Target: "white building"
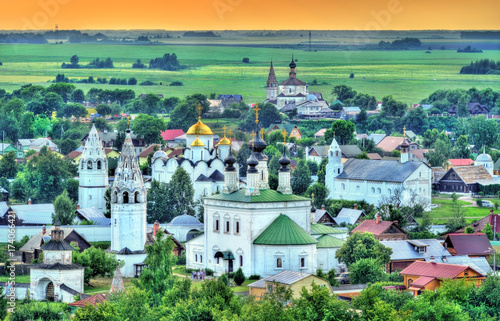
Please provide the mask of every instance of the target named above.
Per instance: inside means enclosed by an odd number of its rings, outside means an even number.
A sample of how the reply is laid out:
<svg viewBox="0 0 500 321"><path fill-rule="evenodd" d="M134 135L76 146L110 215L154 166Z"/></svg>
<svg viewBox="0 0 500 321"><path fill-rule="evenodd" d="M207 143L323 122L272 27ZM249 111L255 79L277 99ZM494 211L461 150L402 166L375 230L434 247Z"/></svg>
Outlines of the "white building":
<svg viewBox="0 0 500 321"><path fill-rule="evenodd" d="M180 215L172 219L173 220L169 223L165 225L169 233L173 234L176 239L180 242L184 242L189 240L203 232L204 226L198 219L191 215L183 214L185 215Z"/></svg>
<svg viewBox="0 0 500 321"><path fill-rule="evenodd" d="M152 162L152 178L161 182L170 183L172 177L178 167L182 167L189 175L193 184L194 192L194 201L198 200L202 196L209 196L217 192L221 192L224 185L224 166L223 159L228 156L229 150L231 146L231 141L225 137L214 147L214 135L210 128L201 122L201 117L199 117L199 121L188 129L186 136L186 147L183 153L183 157L168 158L163 151L158 151L154 154Z"/></svg>
<svg viewBox="0 0 500 321"><path fill-rule="evenodd" d="M116 254L116 259L125 261L125 265L121 269L121 274L125 277L132 277L138 275L142 269L142 264L146 257L145 248L145 244L147 240L146 206L147 202L147 193L132 142L130 135L130 131L127 131L125 141L119 158L117 167L115 171L115 180L111 190L111 251Z"/></svg>
<svg viewBox="0 0 500 321"><path fill-rule="evenodd" d="M494 163L490 155L486 154L484 148L483 149L483 153L477 156L475 162L474 161L474 166L481 166L481 165L485 167L490 175L493 175Z"/></svg>
<svg viewBox="0 0 500 321"><path fill-rule="evenodd" d="M93 125L85 142L79 163L79 207L84 209L94 207L103 212L106 210L104 197L106 189L108 188L108 168L107 159L101 138L100 138L94 125Z"/></svg>
<svg viewBox="0 0 500 321"><path fill-rule="evenodd" d="M316 273L318 259L316 245L318 241L310 235L311 229L311 221L315 219L311 212L311 203L310 199L292 194L290 186L290 170L288 166L290 161L285 155L280 159L279 184L277 191L269 189L267 182L267 166L262 160L266 158L262 152L266 146L258 134L251 142L254 147L252 155L248 160L247 185L245 189L239 189L237 182L237 169L233 166L237 160L230 154L225 160L224 187L222 193L207 197L204 201L204 215L205 233L186 242L186 264L187 268L202 269L208 268L214 270L217 274L234 271L241 267L245 275L253 275L270 276L286 270L308 273Z"/></svg>
<svg viewBox="0 0 500 321"><path fill-rule="evenodd" d="M70 303L74 301L74 296L83 293L84 289L84 270L85 268L72 262L72 253L75 249L64 240L64 231L60 229L60 224L58 219L51 233L51 240L42 247L43 253L43 263L36 264L30 270L30 291L34 300L60 301Z"/></svg>
<svg viewBox="0 0 500 321"><path fill-rule="evenodd" d="M430 167L419 161L408 161L408 151L409 143L406 139L401 145L401 161L350 159L346 162L342 163L340 147L334 137L328 153L329 160L326 170L326 185L330 193L329 197L333 199L364 200L371 204L377 205L385 198L389 198L397 195L403 206L408 204L413 200L427 206L431 201L431 185L432 177Z"/></svg>

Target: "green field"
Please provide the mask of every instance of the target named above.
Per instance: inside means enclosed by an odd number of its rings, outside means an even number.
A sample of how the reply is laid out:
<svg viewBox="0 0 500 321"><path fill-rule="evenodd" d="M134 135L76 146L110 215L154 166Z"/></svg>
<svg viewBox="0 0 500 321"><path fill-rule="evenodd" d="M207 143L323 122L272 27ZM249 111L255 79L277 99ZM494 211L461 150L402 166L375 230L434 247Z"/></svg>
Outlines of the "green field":
<svg viewBox="0 0 500 321"><path fill-rule="evenodd" d="M67 44L62 45L0 44L0 88L11 91L26 83L34 83L48 86L59 72L70 78L106 77L126 78L135 77L140 82L147 80L163 84L156 86L125 86L90 84L75 84L85 91L93 87L112 89L120 87L133 89L137 94L152 92L170 96L182 97L194 93L242 94L247 102L257 102L265 99L265 84L269 69L269 61L273 60L278 81L287 79L292 50L279 48L222 46L219 41L216 45L197 46L192 44L184 45ZM323 85L310 86L308 90L322 92L326 100L332 100L331 90L334 85L343 84L351 86L356 90L374 95L378 100L387 95L393 95L396 99L409 103L416 103L438 89L477 87L479 89L500 87L500 75L459 75L460 67L477 59L486 58L498 60L500 51L490 50L483 53L458 53L454 50L434 50L429 54L424 49L416 51L324 51L312 52L293 50L297 63L297 78L310 83L315 79ZM178 72L143 69L131 69L132 63L139 59L146 64L153 58L176 52L180 63L189 67ZM112 57L115 69L60 69L61 62L68 62L73 54L79 55L80 64L84 65L96 58ZM185 85L181 87L167 86L171 81L181 81ZM243 57L250 57L250 64L241 63ZM350 72L355 74L354 79L349 79Z"/></svg>
<svg viewBox="0 0 500 321"><path fill-rule="evenodd" d="M453 203L451 199L432 198L432 204L438 204L439 207L432 209L429 216L433 219L432 224L444 224L448 218L453 217L452 210L452 205ZM484 217L488 215L491 208L472 206L468 206L466 205L475 205L475 203L467 202L469 201L458 200L459 204L467 206L466 208L465 216L467 223L471 223ZM500 201L499 199L487 199L494 203Z"/></svg>

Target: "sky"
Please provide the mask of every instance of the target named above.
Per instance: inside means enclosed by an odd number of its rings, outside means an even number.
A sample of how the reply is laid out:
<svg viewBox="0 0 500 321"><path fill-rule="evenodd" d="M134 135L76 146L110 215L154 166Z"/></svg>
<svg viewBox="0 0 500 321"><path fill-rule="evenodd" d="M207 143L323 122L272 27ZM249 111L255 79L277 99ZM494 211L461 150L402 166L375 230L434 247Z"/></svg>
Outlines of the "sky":
<svg viewBox="0 0 500 321"><path fill-rule="evenodd" d="M400 30L461 29L482 30L491 29L500 30L500 0L351 0L175 0L148 0L138 1L116 0L1 0L0 5L0 29L9 30L44 29L53 29L56 23L60 30L75 29L154 29L177 30L275 30L280 29L303 30Z"/></svg>

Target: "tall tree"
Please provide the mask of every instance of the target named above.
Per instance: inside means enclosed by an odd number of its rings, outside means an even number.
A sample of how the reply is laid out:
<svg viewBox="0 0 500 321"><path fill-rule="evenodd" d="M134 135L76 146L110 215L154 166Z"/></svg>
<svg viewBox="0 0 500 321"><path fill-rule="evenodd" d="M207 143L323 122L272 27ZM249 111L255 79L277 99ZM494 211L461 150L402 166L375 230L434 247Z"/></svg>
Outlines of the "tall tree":
<svg viewBox="0 0 500 321"><path fill-rule="evenodd" d="M495 120L491 119L487 120L485 116L481 115L480 116L474 117L469 118L467 127L469 142L474 145L480 148L484 146L493 146L499 137L497 124Z"/></svg>
<svg viewBox="0 0 500 321"><path fill-rule="evenodd" d="M464 94L458 99L457 108L457 116L460 117L468 117L469 115L468 103L469 103L471 98L469 95L465 94Z"/></svg>
<svg viewBox="0 0 500 321"><path fill-rule="evenodd" d="M168 128L162 118L155 118L155 117L143 114L139 114L133 121L132 129L137 136L144 139L146 144L159 143L164 143L160 133Z"/></svg>
<svg viewBox="0 0 500 321"><path fill-rule="evenodd" d="M350 121L341 120L337 120L332 124L331 128L326 131L324 137L325 143L329 145L332 141L334 136L339 145L344 145L349 143L353 139L356 128L354 123Z"/></svg>
<svg viewBox="0 0 500 321"><path fill-rule="evenodd" d="M170 214L167 198L165 196L168 192L167 184L160 182L156 180L152 180L151 187L148 192L147 215L147 219L148 223L154 223L157 219L160 223L169 222L173 218Z"/></svg>
<svg viewBox="0 0 500 321"><path fill-rule="evenodd" d="M320 209L322 205L325 205L329 194L328 188L323 184L318 182L317 182L312 185L308 187L305 193L305 197L309 197L314 199L314 206ZM314 194L314 197L311 195Z"/></svg>
<svg viewBox="0 0 500 321"><path fill-rule="evenodd" d="M347 99L351 99L355 97L357 93L357 92L350 87L351 86L343 85L336 85L332 90L332 95L336 96L338 100L342 102Z"/></svg>
<svg viewBox="0 0 500 321"><path fill-rule="evenodd" d="M168 185L166 197L168 201L169 212L172 218L185 213L192 215L194 215L194 191L192 183L188 173L181 167L178 167L172 176L171 181L172 183Z"/></svg>
<svg viewBox="0 0 500 321"><path fill-rule="evenodd" d="M300 159L298 162L297 167L292 171L291 176L291 186L293 193L297 195L301 195L305 193L311 182L311 174L308 166L305 159Z"/></svg>
<svg viewBox="0 0 500 321"><path fill-rule="evenodd" d="M57 196L54 202L54 207L55 213L52 218L53 224L59 218L61 225L73 224L73 222L76 216L76 206L72 200L69 197L68 193L65 188L61 195Z"/></svg>
<svg viewBox="0 0 500 321"><path fill-rule="evenodd" d="M453 156L451 157L461 159L466 158L470 158L471 154L471 153L467 135L460 135L457 140L456 139L455 145L452 151Z"/></svg>
<svg viewBox="0 0 500 321"><path fill-rule="evenodd" d="M16 160L16 156L15 152L11 151L6 154L0 160L0 178L6 178L10 179L15 178L16 175L18 170L18 165Z"/></svg>
<svg viewBox="0 0 500 321"><path fill-rule="evenodd" d="M142 99L142 102L145 108L143 112L149 115L157 115L155 114L159 112L159 107L160 99L157 94L149 93Z"/></svg>
<svg viewBox="0 0 500 321"><path fill-rule="evenodd" d="M418 107L408 112L404 119L404 121L407 130L411 130L418 135L422 135L429 127L429 123L427 114L422 108Z"/></svg>
<svg viewBox="0 0 500 321"><path fill-rule="evenodd" d="M85 267L84 276L84 282L90 285L90 279L100 276L101 277L108 277L112 276L118 265L118 262L113 254L108 253L104 250L100 248L92 246L92 247L86 249L81 253L78 251L73 251L73 262L77 264L81 265Z"/></svg>
<svg viewBox="0 0 500 321"><path fill-rule="evenodd" d="M402 117L405 115L407 107L403 102L397 101L390 95L385 97L382 100L382 110L389 116Z"/></svg>
<svg viewBox="0 0 500 321"><path fill-rule="evenodd" d="M364 233L356 232L350 236L340 249L336 252L335 257L348 266L348 267L357 261L363 259L372 258L377 260L382 264L388 263L390 260L390 256L392 253L392 249L386 247L382 244L370 233Z"/></svg>

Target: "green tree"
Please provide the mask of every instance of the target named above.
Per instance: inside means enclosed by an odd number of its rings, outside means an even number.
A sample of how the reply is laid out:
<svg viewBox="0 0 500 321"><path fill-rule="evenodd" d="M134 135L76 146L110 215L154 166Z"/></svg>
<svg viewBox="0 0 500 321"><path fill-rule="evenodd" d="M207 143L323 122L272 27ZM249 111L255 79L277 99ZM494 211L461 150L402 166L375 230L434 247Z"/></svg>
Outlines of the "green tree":
<svg viewBox="0 0 500 321"><path fill-rule="evenodd" d="M52 117L52 113L55 112L59 111L62 107L64 103L64 101L62 97L58 94L54 92L48 92L43 98L42 102L43 106L43 114L50 118Z"/></svg>
<svg viewBox="0 0 500 321"><path fill-rule="evenodd" d="M97 277L108 277L112 276L118 265L118 262L113 254L108 253L104 250L100 248L92 246L92 247L86 249L81 253L77 250L73 251L73 262L77 264L81 265L85 267L84 276L84 282L90 286L90 280Z"/></svg>
<svg viewBox="0 0 500 321"><path fill-rule="evenodd" d="M81 145L81 142L78 140L74 140L69 138L65 138L59 145L59 146L61 154L66 155L77 148Z"/></svg>
<svg viewBox="0 0 500 321"><path fill-rule="evenodd" d="M247 161L250 156L252 152L249 148L248 143L244 143L240 148L237 155L236 156L237 162L239 166L239 175L243 177L246 176L247 165Z"/></svg>
<svg viewBox="0 0 500 321"><path fill-rule="evenodd" d="M73 319L71 320L78 321L87 321L91 320L98 321L96 320L117 321L121 320L117 314L116 305L106 300L102 303L98 303L94 306L88 303L85 307L81 307L75 310Z"/></svg>
<svg viewBox="0 0 500 321"><path fill-rule="evenodd" d="M18 164L16 160L16 156L15 152L11 151L6 154L0 160L0 177L7 178L15 178L16 175L18 170Z"/></svg>
<svg viewBox="0 0 500 321"><path fill-rule="evenodd" d="M101 118L95 118L93 122L96 127L97 130L102 131L110 131L111 129L111 127L106 120L106 119L99 117Z"/></svg>
<svg viewBox="0 0 500 321"><path fill-rule="evenodd" d="M165 236L165 233L161 232L156 234L154 244L146 246L147 257L145 261L146 266L143 270L139 278L136 283L137 287L147 291L153 306L159 306L162 302L162 298L167 290L171 289L174 285L174 281L172 273L172 268L174 264L174 257L172 256L173 242L171 236Z"/></svg>
<svg viewBox="0 0 500 321"><path fill-rule="evenodd" d="M168 204L169 212L172 218L185 213L192 215L194 215L194 191L192 183L188 173L181 167L178 167L172 176L171 181L176 183L174 184L169 184L167 190L166 198L168 199Z"/></svg>
<svg viewBox="0 0 500 321"><path fill-rule="evenodd" d="M163 140L161 136L161 132L167 129L167 127L163 119L143 114L139 114L133 121L132 129L137 136L144 139L146 144L159 143L163 143Z"/></svg>
<svg viewBox="0 0 500 321"><path fill-rule="evenodd" d="M46 93L55 93L61 97L63 99L64 103L67 103L69 98L74 90L76 88L74 84L60 82L58 83L52 84L48 87L45 90ZM56 110L58 110L57 107Z"/></svg>
<svg viewBox="0 0 500 321"><path fill-rule="evenodd" d="M267 128L271 125L281 121L281 117L279 112L275 105L268 103L259 106L260 111L259 112L259 126L262 126L263 128ZM255 108L252 108L240 125L240 129L246 131L252 131L256 130L255 117L256 117L255 112Z"/></svg>
<svg viewBox="0 0 500 321"><path fill-rule="evenodd" d="M490 225L488 221L485 225L484 229L481 232L486 234L489 240L493 240L493 230L491 225ZM473 231L472 233L474 233L474 228Z"/></svg>
<svg viewBox="0 0 500 321"><path fill-rule="evenodd" d="M85 100L85 96L83 90L79 89L75 89L71 95L71 101L77 103L81 103Z"/></svg>
<svg viewBox="0 0 500 321"><path fill-rule="evenodd" d="M68 193L65 188L64 191L58 196L56 198L54 202L54 207L55 213L52 218L53 224L59 218L61 225L73 224L73 222L76 217L76 206L73 201L69 198Z"/></svg>
<svg viewBox="0 0 500 321"><path fill-rule="evenodd" d="M357 93L355 97L352 100L352 105L355 106L359 107L366 112L367 109L371 110L375 110L377 107L377 100L374 96L367 94L361 93Z"/></svg>
<svg viewBox="0 0 500 321"><path fill-rule="evenodd" d="M209 106L210 105L205 96L200 94L193 94L195 95L188 96L178 104L170 114L170 121L168 124L168 129L181 129L187 131L190 126L194 125L197 121L198 111L197 113L196 107L201 104L202 108L202 113L208 112Z"/></svg>
<svg viewBox="0 0 500 321"><path fill-rule="evenodd" d="M291 186L293 193L297 195L301 195L305 193L311 182L311 174L306 162L305 159L300 159L297 164L297 167L292 171L291 176Z"/></svg>
<svg viewBox="0 0 500 321"><path fill-rule="evenodd" d="M429 127L429 122L427 114L421 107L417 107L417 108L410 110L404 118L403 122L406 124L406 129L412 131L418 135L422 135Z"/></svg>
<svg viewBox="0 0 500 321"><path fill-rule="evenodd" d="M460 117L468 117L469 115L468 103L470 102L470 96L466 94L464 94L458 99L457 106L457 116Z"/></svg>
<svg viewBox="0 0 500 321"><path fill-rule="evenodd" d="M34 137L34 133L32 128L34 123L34 116L32 112L25 112L22 116L21 120L19 124L20 134L19 132L20 137L25 138L32 138Z"/></svg>
<svg viewBox="0 0 500 321"><path fill-rule="evenodd" d="M239 287L244 282L246 278L240 266L236 272L235 272L234 277L234 281Z"/></svg>
<svg viewBox="0 0 500 321"><path fill-rule="evenodd" d="M79 61L79 57L77 55L73 55L70 59L71 64L74 65L78 65Z"/></svg>
<svg viewBox="0 0 500 321"><path fill-rule="evenodd" d="M2 111L4 113L12 113L16 119L18 121L22 120L21 119L22 114L26 111L26 109L24 101L18 98L14 98L10 100L3 106Z"/></svg>
<svg viewBox="0 0 500 321"><path fill-rule="evenodd" d="M148 223L153 223L157 220L160 222L169 222L174 217L170 213L168 206L168 201L165 196L168 190L166 183L160 182L156 180L152 180L151 187L148 191L147 216Z"/></svg>
<svg viewBox="0 0 500 321"><path fill-rule="evenodd" d="M317 175L318 177L318 183L320 183L324 185L326 184L325 182L326 170L326 166L328 163L328 158L324 157L321 161Z"/></svg>
<svg viewBox="0 0 500 321"><path fill-rule="evenodd" d="M351 272L350 274L351 284L364 284L370 282L378 282L386 280L386 275L382 269L383 265L377 259L371 258L365 258L357 261L350 265L349 271Z"/></svg>
<svg viewBox="0 0 500 321"><path fill-rule="evenodd" d="M450 209L450 218L446 222L446 228L450 231L454 231L466 225L465 216L467 212L467 208L464 206L463 201L459 201L457 193L452 193L452 205Z"/></svg>
<svg viewBox="0 0 500 321"><path fill-rule="evenodd" d="M467 129L467 134L470 143L478 147L489 146L494 146L498 139L498 130L496 121L492 119L486 119L485 115L480 115L480 116L468 118Z"/></svg>
<svg viewBox="0 0 500 321"><path fill-rule="evenodd" d="M392 253L392 249L386 247L374 238L373 234L369 233L354 232L347 240L337 252L334 256L349 267L358 260L371 258L375 259L382 264L388 263L390 260L390 256Z"/></svg>
<svg viewBox="0 0 500 321"><path fill-rule="evenodd" d="M308 187L305 193L305 196L308 197L312 198L312 194L314 194L314 206L317 208L321 208L321 206L326 204L327 202L327 198L329 194L328 188L323 184L318 182L317 182L312 185Z"/></svg>
<svg viewBox="0 0 500 321"><path fill-rule="evenodd" d="M457 140L456 139L455 145L452 151L453 158L463 159L464 158L470 158L471 154L468 139L469 138L465 135L460 135Z"/></svg>
<svg viewBox="0 0 500 321"><path fill-rule="evenodd" d="M106 116L111 114L111 106L107 104L99 104L96 108L97 113L102 116Z"/></svg>
<svg viewBox="0 0 500 321"><path fill-rule="evenodd" d="M447 141L439 139L438 139L434 144L433 146L434 150L430 150L426 155L427 159L431 165L431 166L435 167L436 166L443 166L443 165L448 159L450 155L451 148L451 144L448 139Z"/></svg>
<svg viewBox="0 0 500 321"><path fill-rule="evenodd" d="M327 145L331 144L334 136L339 145L345 145L349 143L353 139L356 128L354 123L350 121L340 120L336 120L332 125L330 129L327 129L324 136L325 141Z"/></svg>
<svg viewBox="0 0 500 321"><path fill-rule="evenodd" d="M351 99L355 97L357 93L357 92L350 87L351 86L343 85L336 85L332 90L332 95L336 96L338 100L342 102L347 99Z"/></svg>
<svg viewBox="0 0 500 321"><path fill-rule="evenodd" d="M399 117L403 117L405 115L407 107L403 102L397 101L391 96L387 96L382 99L382 108L383 112L387 114L389 116Z"/></svg>
<svg viewBox="0 0 500 321"><path fill-rule="evenodd" d="M149 93L145 95L145 96L142 100L143 103L145 108L144 113L148 114L149 115L157 115L155 114L159 112L159 107L160 99L157 94Z"/></svg>

